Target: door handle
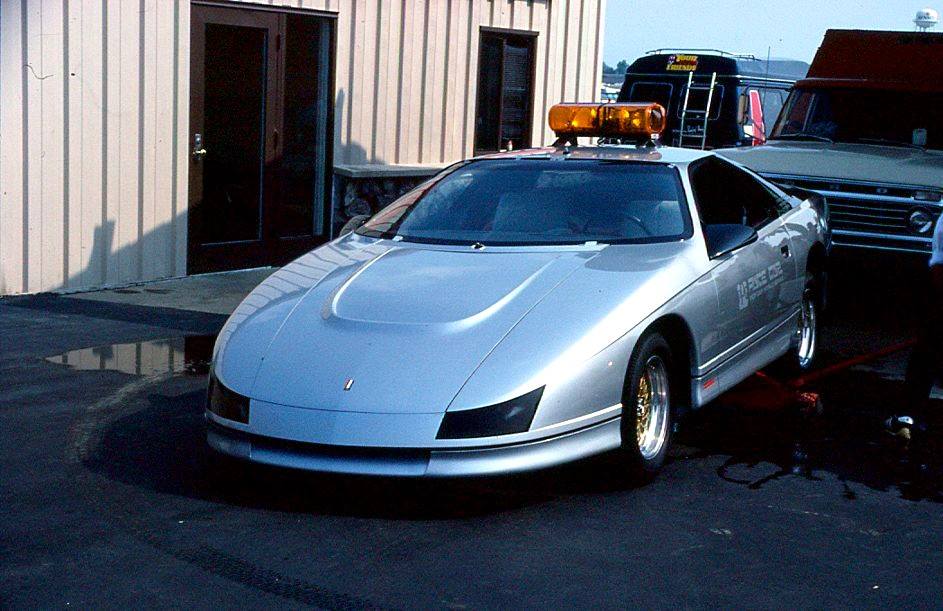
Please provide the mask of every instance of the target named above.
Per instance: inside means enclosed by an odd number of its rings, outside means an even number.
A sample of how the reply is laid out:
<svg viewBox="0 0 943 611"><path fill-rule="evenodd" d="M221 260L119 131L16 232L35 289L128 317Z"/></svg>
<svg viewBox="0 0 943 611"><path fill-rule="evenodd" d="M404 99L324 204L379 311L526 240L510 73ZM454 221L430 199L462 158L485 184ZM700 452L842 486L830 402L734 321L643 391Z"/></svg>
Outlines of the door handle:
<svg viewBox="0 0 943 611"><path fill-rule="evenodd" d="M791 255L790 249L788 245L783 245L780 250L783 257L784 258L789 258Z"/></svg>
<svg viewBox="0 0 943 611"><path fill-rule="evenodd" d="M193 148L191 154L194 158L198 160L203 158L207 153L206 149L202 147L203 141L202 134L198 133L194 133L194 143Z"/></svg>

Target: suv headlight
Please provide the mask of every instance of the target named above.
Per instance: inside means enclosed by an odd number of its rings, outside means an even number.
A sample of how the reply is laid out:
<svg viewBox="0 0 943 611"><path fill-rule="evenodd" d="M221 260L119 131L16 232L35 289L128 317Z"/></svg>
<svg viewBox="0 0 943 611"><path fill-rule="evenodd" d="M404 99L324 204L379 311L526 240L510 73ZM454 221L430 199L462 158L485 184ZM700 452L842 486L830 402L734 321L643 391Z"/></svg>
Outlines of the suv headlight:
<svg viewBox="0 0 943 611"><path fill-rule="evenodd" d="M436 439L461 439L496 436L528 431L545 387L542 387L514 399L490 406L452 412L446 412L437 434Z"/></svg>
<svg viewBox="0 0 943 611"><path fill-rule="evenodd" d="M927 235L932 231L934 223L934 218L928 211L921 209L915 209L910 213L908 220L908 226L913 233L920 235Z"/></svg>

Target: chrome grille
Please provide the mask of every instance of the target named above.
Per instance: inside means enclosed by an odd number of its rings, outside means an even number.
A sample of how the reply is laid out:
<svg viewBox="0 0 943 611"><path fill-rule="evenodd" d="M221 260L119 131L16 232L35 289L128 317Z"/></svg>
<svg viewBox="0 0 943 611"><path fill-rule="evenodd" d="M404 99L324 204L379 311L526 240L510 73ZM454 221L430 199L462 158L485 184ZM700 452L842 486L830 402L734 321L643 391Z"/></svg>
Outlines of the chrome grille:
<svg viewBox="0 0 943 611"><path fill-rule="evenodd" d="M831 196L827 197L830 224L833 229L869 232L878 232L899 235L913 235L907 222L914 205L901 205L894 202L855 199Z"/></svg>
<svg viewBox="0 0 943 611"><path fill-rule="evenodd" d="M931 235L916 235L910 228L909 217L917 209L926 210L935 221L940 216L943 205L938 201L923 201L915 198L916 191L940 193L940 189L934 189L921 186L896 185L772 174L765 174L767 178L774 182L789 186L795 186L822 194L827 203L829 224L833 234L833 244L920 253L928 252L931 245Z"/></svg>

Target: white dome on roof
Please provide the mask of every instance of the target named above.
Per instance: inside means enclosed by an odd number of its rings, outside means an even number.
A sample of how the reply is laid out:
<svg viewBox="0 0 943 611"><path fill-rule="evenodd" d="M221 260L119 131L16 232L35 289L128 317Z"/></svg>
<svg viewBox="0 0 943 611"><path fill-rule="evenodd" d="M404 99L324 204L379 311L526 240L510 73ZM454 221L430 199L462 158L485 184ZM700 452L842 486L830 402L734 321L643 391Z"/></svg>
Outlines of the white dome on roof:
<svg viewBox="0 0 943 611"><path fill-rule="evenodd" d="M936 26L939 20L939 14L935 9L929 8L925 8L917 11L914 22L918 29L924 30Z"/></svg>

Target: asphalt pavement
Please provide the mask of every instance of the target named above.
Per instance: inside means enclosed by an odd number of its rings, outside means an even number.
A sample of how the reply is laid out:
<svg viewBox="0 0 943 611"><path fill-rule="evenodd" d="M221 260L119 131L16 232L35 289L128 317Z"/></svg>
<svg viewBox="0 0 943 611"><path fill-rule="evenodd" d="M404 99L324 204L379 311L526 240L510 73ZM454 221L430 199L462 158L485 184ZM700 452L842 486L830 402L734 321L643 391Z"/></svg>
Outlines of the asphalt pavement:
<svg viewBox="0 0 943 611"><path fill-rule="evenodd" d="M287 607L356 608L815 607L939 607L943 602L943 458L932 449L918 460L881 431L880 421L900 404L905 352L838 372L803 389L819 395L819 404L795 404L757 379L686 421L669 463L655 480L644 485L625 479L616 456L606 456L557 469L507 478L432 481L324 476L255 467L219 459L205 446L202 414L208 352L226 315L185 291L187 305L166 308L162 293L137 289L149 299L45 296L0 299L0 607ZM832 307L822 339L823 366L905 340L918 326L920 265L897 259L864 265L854 255L835 270Z"/></svg>

